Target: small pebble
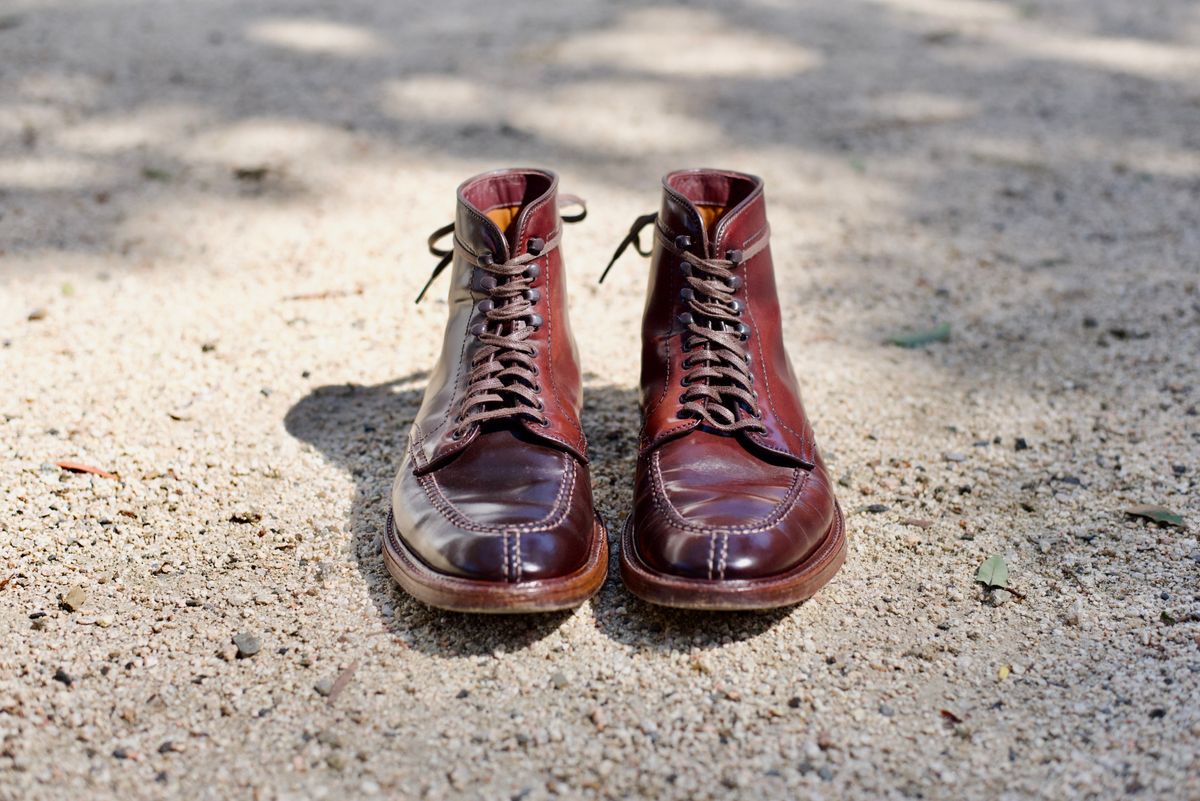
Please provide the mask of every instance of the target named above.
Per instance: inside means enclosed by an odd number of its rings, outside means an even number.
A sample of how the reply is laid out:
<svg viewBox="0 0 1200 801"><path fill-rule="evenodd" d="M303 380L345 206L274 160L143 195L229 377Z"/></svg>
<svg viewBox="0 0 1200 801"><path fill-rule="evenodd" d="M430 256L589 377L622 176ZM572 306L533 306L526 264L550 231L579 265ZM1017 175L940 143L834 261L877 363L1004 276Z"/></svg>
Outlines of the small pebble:
<svg viewBox="0 0 1200 801"><path fill-rule="evenodd" d="M74 585L63 597L61 603L62 607L72 612L77 612L86 604L88 597L84 588L80 585Z"/></svg>
<svg viewBox="0 0 1200 801"><path fill-rule="evenodd" d="M249 658L259 653L262 647L261 639L252 634L244 632L234 636L232 640L233 644L237 649L237 658L242 659Z"/></svg>
<svg viewBox="0 0 1200 801"><path fill-rule="evenodd" d="M335 679L327 677L319 680L314 686L316 692L323 697L327 697L332 693L335 681Z"/></svg>

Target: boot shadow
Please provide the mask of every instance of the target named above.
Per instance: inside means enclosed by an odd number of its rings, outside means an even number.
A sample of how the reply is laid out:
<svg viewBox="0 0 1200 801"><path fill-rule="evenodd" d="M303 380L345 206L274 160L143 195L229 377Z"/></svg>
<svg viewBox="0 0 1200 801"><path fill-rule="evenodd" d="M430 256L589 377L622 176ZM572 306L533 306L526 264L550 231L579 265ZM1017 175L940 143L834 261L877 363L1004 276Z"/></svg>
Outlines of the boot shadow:
<svg viewBox="0 0 1200 801"><path fill-rule="evenodd" d="M391 487L411 425L422 399L427 373L421 372L375 385L340 384L318 387L294 404L283 419L290 435L315 447L333 465L351 474L356 486L350 514L351 548L358 570L384 627L422 652L447 656L471 656L523 649L557 631L573 615L572 611L525 615L473 615L443 611L421 604L398 587L387 572L381 552ZM590 606L595 626L605 637L625 645L671 650L708 648L761 635L787 616L789 609L760 613L706 613L652 606L631 596L620 583L618 553L621 528L631 506L639 422L636 390L611 385L585 386L584 428L589 441L590 471L597 508L608 528L610 551L609 578Z"/></svg>
<svg viewBox="0 0 1200 801"><path fill-rule="evenodd" d="M360 574L384 627L414 648L426 653L459 657L489 654L500 648L510 651L523 649L553 633L572 615L568 612L527 615L472 615L443 611L419 603L396 585L383 563L382 540L390 504L390 490L413 419L422 400L427 373L421 372L376 385L341 384L318 387L293 405L284 418L285 428L291 435L314 446L329 462L352 475L356 486L350 514L351 549Z"/></svg>

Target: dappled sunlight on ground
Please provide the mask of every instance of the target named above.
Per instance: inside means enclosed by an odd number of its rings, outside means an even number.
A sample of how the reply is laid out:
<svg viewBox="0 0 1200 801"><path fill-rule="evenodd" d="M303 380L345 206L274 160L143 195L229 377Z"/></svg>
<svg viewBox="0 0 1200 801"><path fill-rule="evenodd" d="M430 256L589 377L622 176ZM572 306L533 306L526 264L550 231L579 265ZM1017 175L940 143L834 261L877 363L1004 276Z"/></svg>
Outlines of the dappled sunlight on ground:
<svg viewBox="0 0 1200 801"><path fill-rule="evenodd" d="M340 2L299 6L281 1L23 3L0 17L0 438L9 470L0 501L0 786L47 798L51 784L82 797L226 796L667 797L1181 797L1196 796L1197 604L1200 345L1200 12L1189 2L1133 4L1110 0L863 0L849 3L523 4ZM764 176L786 337L847 518L852 553L840 577L810 604L765 618L704 618L651 609L631 599L614 576L594 603L572 615L533 621L470 621L424 609L393 590L377 556L386 492L445 324L444 282L412 304L433 265L424 237L452 219L454 187L477 171L505 165L547 165L590 204L587 220L565 232L572 316L587 378L587 427L597 503L615 532L629 509L637 425L637 341L647 265L629 252L600 287L595 280L633 218L657 207L660 174L684 166L734 167ZM1005 555L1021 598L981 594L972 573L993 552ZM1190 529L1156 528L1122 514L1137 503L1161 503L1183 514ZM949 340L911 351L884 344L888 336L950 324ZM269 644L254 660L222 660L231 634L252 628ZM355 665L354 679L334 705L311 689ZM61 458L118 471L120 482L59 472ZM85 585L94 607L72 615L56 599L75 582Z"/></svg>

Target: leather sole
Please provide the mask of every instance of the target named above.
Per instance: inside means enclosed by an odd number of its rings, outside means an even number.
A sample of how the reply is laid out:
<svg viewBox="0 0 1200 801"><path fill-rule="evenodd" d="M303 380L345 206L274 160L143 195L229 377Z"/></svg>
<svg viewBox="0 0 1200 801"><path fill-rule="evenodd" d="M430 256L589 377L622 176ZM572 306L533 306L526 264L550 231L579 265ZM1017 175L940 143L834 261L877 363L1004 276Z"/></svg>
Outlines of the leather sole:
<svg viewBox="0 0 1200 801"><path fill-rule="evenodd" d="M608 560L607 531L598 518L594 524L592 545L586 563L573 573L560 577L517 582L509 582L469 579L447 575L433 570L412 552L395 530L392 514L389 510L383 552L385 564L393 579L407 592L421 602L440 609L458 612L501 614L557 611L577 607L594 595L603 584L607 574Z"/></svg>
<svg viewBox="0 0 1200 801"><path fill-rule="evenodd" d="M647 566L637 554L633 541L632 514L624 526L620 552L621 577L627 588L642 600L659 605L679 608L714 611L758 610L792 605L808 599L829 582L844 563L847 549L843 515L840 506L835 506L835 517L825 538L815 552L799 565L785 573L756 579L718 580L685 578L659 572Z"/></svg>

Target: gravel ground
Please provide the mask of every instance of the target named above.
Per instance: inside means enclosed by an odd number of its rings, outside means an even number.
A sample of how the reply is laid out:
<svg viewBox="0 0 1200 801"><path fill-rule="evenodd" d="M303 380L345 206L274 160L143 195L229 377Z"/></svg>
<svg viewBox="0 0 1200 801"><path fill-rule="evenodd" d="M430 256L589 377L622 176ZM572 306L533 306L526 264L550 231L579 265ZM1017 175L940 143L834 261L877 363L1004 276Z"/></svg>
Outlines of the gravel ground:
<svg viewBox="0 0 1200 801"><path fill-rule="evenodd" d="M901 0L792 4L521 3L499 8L464 2L6 0L0 29L0 799L451 798L1200 798L1200 544L1200 291L1200 9L1185 0ZM656 207L659 175L678 166L738 167L765 176L791 352L849 519L850 553L844 572L812 602L774 614L705 616L653 609L627 595L614 574L595 601L568 615L483 620L427 610L393 590L378 555L388 487L444 323L443 283L421 307L411 303L433 264L423 238L452 217L454 186L482 168L549 165L591 203L589 220L566 231L573 315L586 369L593 479L602 514L616 529L630 503L636 428L637 333L646 265L629 256L602 288L594 280L634 216ZM991 553L1005 556L1016 595L977 586L974 570ZM885 344L892 333L950 324L950 340L908 350ZM1162 504L1184 516L1184 527L1160 527L1123 514L1133 504ZM60 469L60 459L100 467L109 477Z"/></svg>

